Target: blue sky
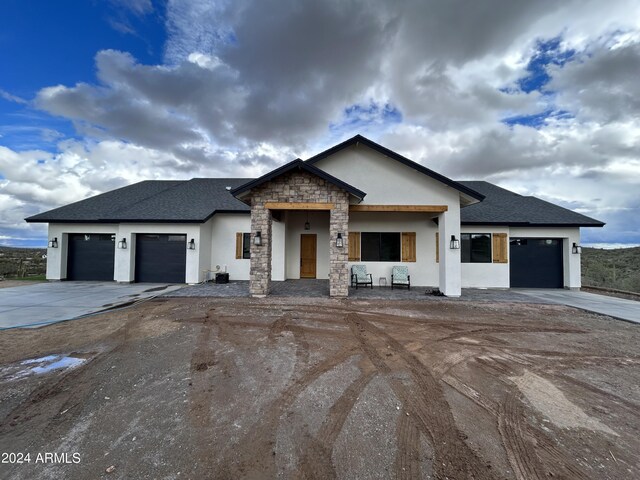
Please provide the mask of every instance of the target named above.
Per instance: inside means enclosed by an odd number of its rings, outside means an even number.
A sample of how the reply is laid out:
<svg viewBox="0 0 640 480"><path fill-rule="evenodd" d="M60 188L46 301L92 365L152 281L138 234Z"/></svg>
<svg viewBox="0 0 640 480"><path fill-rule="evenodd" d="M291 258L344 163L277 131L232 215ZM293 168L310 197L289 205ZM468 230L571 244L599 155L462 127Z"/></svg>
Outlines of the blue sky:
<svg viewBox="0 0 640 480"><path fill-rule="evenodd" d="M487 0L491 5L471 3L461 10L454 2L411 0L390 4L381 0L334 3L272 0L237 2L203 0L3 1L0 10L0 243L15 245L45 245L46 229L22 221L26 216L140 180L210 176L255 176L297 157L305 157L359 132L437 171L457 179L485 179L527 195L535 195L607 222L605 229L584 229L583 243L640 244L637 192L640 187L640 88L640 7L634 2L585 0L578 9L572 2Z"/></svg>

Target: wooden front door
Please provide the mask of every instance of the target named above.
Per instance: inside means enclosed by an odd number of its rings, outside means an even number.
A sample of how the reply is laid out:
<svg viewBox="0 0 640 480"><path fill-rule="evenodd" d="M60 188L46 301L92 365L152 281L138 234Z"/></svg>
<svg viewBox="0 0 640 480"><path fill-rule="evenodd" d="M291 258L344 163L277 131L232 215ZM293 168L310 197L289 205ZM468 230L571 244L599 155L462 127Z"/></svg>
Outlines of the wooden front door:
<svg viewBox="0 0 640 480"><path fill-rule="evenodd" d="M317 241L316 234L301 234L300 247L300 278L316 278L316 262Z"/></svg>

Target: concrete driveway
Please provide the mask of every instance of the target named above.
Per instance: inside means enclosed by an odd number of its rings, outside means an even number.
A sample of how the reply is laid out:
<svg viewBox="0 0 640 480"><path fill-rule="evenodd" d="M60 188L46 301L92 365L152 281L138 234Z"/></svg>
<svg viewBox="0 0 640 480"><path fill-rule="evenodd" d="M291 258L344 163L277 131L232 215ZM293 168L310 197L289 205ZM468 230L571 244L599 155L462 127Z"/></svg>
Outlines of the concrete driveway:
<svg viewBox="0 0 640 480"><path fill-rule="evenodd" d="M40 283L32 285L0 289L0 330L19 327L26 328L31 328L71 319L157 295L181 288L184 285L150 284L120 284L112 282L69 282Z"/></svg>
<svg viewBox="0 0 640 480"><path fill-rule="evenodd" d="M532 297L537 300L565 305L593 312L611 316L620 319L636 323L640 323L640 302L631 300L579 291L542 289L513 289L514 292Z"/></svg>

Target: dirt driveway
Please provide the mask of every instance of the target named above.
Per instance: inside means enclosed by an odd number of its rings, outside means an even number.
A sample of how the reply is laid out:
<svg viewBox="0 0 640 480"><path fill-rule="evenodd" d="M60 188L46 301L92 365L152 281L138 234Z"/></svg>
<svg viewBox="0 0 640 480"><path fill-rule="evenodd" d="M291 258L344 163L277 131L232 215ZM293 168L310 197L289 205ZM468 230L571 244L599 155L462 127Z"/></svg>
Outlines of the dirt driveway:
<svg viewBox="0 0 640 480"><path fill-rule="evenodd" d="M0 332L0 452L31 453L31 463L0 465L0 476L7 478L292 478L607 479L640 478L640 330L638 326L561 306L450 301L413 302L312 299L164 299L157 299L129 309L38 329ZM37 463L38 453L58 453L50 463ZM23 360L43 356L30 364Z"/></svg>

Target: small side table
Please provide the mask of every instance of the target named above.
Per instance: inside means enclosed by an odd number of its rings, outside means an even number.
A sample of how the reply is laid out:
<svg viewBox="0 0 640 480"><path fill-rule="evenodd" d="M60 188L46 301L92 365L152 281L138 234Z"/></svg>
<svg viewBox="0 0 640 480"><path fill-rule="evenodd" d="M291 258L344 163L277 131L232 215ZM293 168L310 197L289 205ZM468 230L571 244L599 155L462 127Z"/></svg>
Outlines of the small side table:
<svg viewBox="0 0 640 480"><path fill-rule="evenodd" d="M386 287L387 285L387 278L383 276L381 277L379 277L379 287L383 287L382 286Z"/></svg>

